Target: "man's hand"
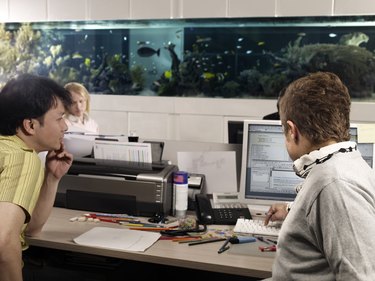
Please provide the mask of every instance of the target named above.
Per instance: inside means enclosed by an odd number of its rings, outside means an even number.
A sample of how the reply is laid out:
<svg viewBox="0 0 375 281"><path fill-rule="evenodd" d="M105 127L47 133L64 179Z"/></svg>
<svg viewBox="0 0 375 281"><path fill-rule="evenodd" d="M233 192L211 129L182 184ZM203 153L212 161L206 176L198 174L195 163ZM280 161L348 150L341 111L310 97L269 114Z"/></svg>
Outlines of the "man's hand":
<svg viewBox="0 0 375 281"><path fill-rule="evenodd" d="M266 215L266 217L264 223L266 225L268 225L269 221L281 221L285 219L288 213L288 209L287 211L288 206L287 203L278 203L272 205Z"/></svg>
<svg viewBox="0 0 375 281"><path fill-rule="evenodd" d="M49 151L46 157L46 170L47 174L53 175L57 180L61 179L61 177L65 175L71 166L73 161L73 155L64 150L65 149L63 142L59 150L51 151Z"/></svg>

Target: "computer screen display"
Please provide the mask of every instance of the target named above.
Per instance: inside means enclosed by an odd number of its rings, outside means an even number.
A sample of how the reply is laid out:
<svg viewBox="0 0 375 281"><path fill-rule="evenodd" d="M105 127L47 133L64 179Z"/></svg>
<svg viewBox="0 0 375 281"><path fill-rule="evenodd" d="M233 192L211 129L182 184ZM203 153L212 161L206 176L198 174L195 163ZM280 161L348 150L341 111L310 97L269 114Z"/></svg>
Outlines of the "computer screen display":
<svg viewBox="0 0 375 281"><path fill-rule="evenodd" d="M296 195L295 187L304 180L297 176L293 169L293 162L290 158L285 146L285 139L280 120L245 120L243 132L243 144L241 173L239 197L241 202L250 205L265 205L269 206L277 201L293 201ZM353 124L351 127L351 139L357 142L357 126Z"/></svg>
<svg viewBox="0 0 375 281"><path fill-rule="evenodd" d="M362 155L362 156L367 163L368 163L370 167L374 168L374 162L375 156L374 158L375 152L375 147L374 149L375 144L373 143L358 143L358 149Z"/></svg>

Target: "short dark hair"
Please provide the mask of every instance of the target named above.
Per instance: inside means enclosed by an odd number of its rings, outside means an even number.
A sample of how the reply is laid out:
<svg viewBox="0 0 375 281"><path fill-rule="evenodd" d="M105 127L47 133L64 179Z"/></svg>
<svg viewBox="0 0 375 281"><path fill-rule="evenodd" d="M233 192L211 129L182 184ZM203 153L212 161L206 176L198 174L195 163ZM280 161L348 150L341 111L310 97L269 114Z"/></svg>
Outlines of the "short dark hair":
<svg viewBox="0 0 375 281"><path fill-rule="evenodd" d="M55 81L49 78L30 74L22 74L17 77L10 80L7 83L0 92L0 135L16 135L16 130L22 126L23 120L34 118L43 122L45 113L52 108L57 106L57 101L60 100L66 108L72 104L72 101L70 93Z"/></svg>
<svg viewBox="0 0 375 281"><path fill-rule="evenodd" d="M281 120L283 125L287 129L286 123L288 119L294 122L303 135L309 139L315 145L331 139L335 140L338 142L350 140L350 113L351 101L348 89L336 74L328 72L317 72L298 79L290 84L287 88L284 94L279 100Z"/></svg>

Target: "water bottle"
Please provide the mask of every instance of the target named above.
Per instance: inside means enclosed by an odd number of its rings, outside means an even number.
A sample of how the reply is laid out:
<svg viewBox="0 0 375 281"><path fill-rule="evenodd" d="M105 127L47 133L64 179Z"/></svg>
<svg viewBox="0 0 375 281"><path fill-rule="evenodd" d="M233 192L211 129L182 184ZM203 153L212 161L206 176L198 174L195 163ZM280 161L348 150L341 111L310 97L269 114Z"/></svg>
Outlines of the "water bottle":
<svg viewBox="0 0 375 281"><path fill-rule="evenodd" d="M186 215L187 210L188 206L188 173L183 171L178 171L174 173L173 178L174 201L175 203L174 210L175 208L175 216L178 218L184 218Z"/></svg>

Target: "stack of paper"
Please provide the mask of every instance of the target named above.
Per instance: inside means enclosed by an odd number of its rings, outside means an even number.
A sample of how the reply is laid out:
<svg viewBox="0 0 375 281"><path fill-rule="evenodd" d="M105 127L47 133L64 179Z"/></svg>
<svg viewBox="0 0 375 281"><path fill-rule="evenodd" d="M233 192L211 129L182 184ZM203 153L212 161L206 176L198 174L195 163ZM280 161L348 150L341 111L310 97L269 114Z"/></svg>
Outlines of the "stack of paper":
<svg viewBox="0 0 375 281"><path fill-rule="evenodd" d="M100 141L96 140L94 146L94 158L99 159L118 160L135 162L148 163L152 163L151 144L149 143L138 143L128 142L106 141Z"/></svg>

